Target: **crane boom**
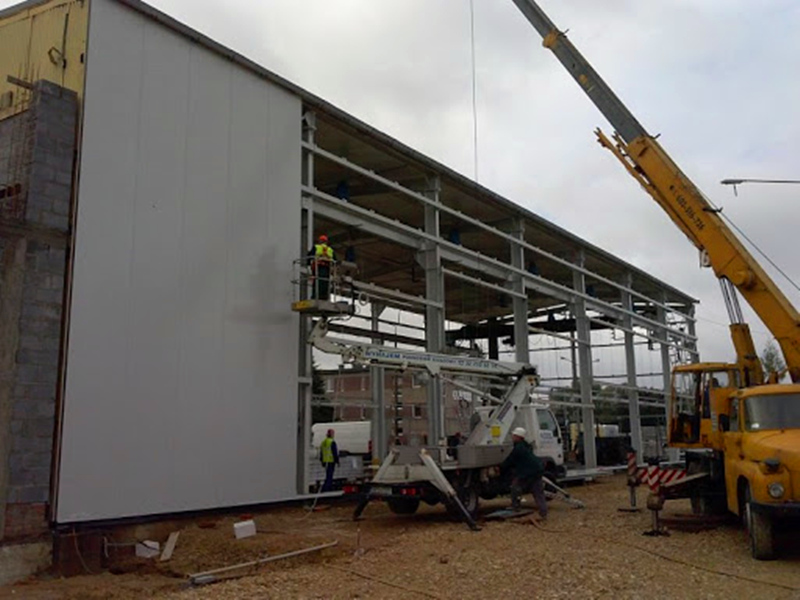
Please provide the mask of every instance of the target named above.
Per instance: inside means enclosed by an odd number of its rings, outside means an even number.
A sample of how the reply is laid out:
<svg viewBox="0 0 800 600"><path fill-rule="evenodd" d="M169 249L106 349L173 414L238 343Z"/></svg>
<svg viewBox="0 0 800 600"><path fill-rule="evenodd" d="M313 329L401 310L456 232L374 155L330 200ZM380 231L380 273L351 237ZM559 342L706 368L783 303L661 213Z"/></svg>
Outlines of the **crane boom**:
<svg viewBox="0 0 800 600"><path fill-rule="evenodd" d="M800 382L800 314L719 215L719 210L710 204L703 194L679 168L656 140L644 128L563 33L553 23L533 0L512 0L543 39L543 45L552 51L616 131L613 142L598 130L597 135L601 144L612 151L630 173L666 212L671 219L701 252L718 278L728 280L745 299L776 339L781 348L793 382ZM754 346L744 323L735 323L732 330L739 364L757 364L757 357L752 355Z"/></svg>

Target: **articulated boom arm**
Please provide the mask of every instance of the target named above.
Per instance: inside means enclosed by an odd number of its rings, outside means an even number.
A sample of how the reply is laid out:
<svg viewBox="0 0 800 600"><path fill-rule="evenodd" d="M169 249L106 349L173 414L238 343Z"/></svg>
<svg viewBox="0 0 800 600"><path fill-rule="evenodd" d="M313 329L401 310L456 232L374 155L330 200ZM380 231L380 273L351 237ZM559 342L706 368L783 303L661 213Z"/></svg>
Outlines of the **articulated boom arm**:
<svg viewBox="0 0 800 600"><path fill-rule="evenodd" d="M309 335L309 343L322 352L341 355L344 361L362 364L374 364L399 368L415 368L424 369L435 376L442 371L465 374L514 378L514 383L485 421L474 429L466 443L470 445L490 445L503 443L515 418L517 408L529 399L530 393L539 382L535 367L528 364L504 362L461 356L388 348L379 345L355 343L344 340L327 337L327 319L319 319Z"/></svg>
<svg viewBox="0 0 800 600"><path fill-rule="evenodd" d="M706 256L717 277L728 279L763 321L780 345L792 380L800 383L800 315L746 248L742 244L699 190L679 168L653 137L644 129L563 33L559 31L533 0L512 0L543 38L543 45L551 50L616 130L613 142L598 130L597 135L601 144L613 152L629 172L656 201L696 247Z"/></svg>
<svg viewBox="0 0 800 600"><path fill-rule="evenodd" d="M326 319L319 319L315 325L309 337L309 343L322 352L341 355L345 362L364 364L373 364L398 368L413 368L424 369L435 376L442 371L489 376L513 376L525 373L535 375L536 369L528 364L496 361L459 355L442 354L400 349L327 337L328 328Z"/></svg>
<svg viewBox="0 0 800 600"><path fill-rule="evenodd" d="M465 443L467 445L492 445L500 443L507 438L516 415L517 409L523 404L529 401L531 391L536 385L536 376L520 376L498 406L494 408L485 421L478 424L472 432Z"/></svg>

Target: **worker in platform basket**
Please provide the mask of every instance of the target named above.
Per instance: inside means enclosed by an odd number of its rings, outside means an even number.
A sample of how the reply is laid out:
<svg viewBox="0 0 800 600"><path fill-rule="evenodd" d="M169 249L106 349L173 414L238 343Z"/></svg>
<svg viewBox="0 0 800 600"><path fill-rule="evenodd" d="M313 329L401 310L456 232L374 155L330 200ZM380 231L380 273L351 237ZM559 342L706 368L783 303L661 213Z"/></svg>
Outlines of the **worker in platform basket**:
<svg viewBox="0 0 800 600"><path fill-rule="evenodd" d="M318 243L309 251L310 263L312 274L312 299L328 300L330 295L330 286L332 266L335 260L334 250L328 245L328 239L327 235L323 234L318 237Z"/></svg>
<svg viewBox="0 0 800 600"><path fill-rule="evenodd" d="M525 493L531 493L536 503L540 517L545 520L547 516L547 507L542 477L544 473L544 467L542 461L536 457L530 444L525 440L526 430L519 426L512 431L513 450L501 465L501 472L511 475L512 510L520 508L521 498Z"/></svg>
<svg viewBox="0 0 800 600"><path fill-rule="evenodd" d="M334 438L335 433L333 429L328 429L326 438L322 442L320 446L320 458L322 465L325 469L326 473L325 481L322 488L323 492L331 490L333 485L333 477L335 469L339 464L339 457L338 448Z"/></svg>

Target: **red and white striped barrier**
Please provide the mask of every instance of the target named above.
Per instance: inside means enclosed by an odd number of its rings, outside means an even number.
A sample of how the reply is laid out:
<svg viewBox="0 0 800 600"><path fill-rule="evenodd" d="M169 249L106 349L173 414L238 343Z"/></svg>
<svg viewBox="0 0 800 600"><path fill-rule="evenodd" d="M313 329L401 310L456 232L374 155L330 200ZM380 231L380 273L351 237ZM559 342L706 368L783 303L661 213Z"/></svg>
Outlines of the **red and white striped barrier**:
<svg viewBox="0 0 800 600"><path fill-rule="evenodd" d="M657 492L661 486L684 479L687 475L686 469L678 468L662 468L658 466L639 467L638 474L638 480L649 486L652 492Z"/></svg>
<svg viewBox="0 0 800 600"><path fill-rule="evenodd" d="M627 474L629 478L638 479L637 456L635 452L632 451L627 453Z"/></svg>
<svg viewBox="0 0 800 600"><path fill-rule="evenodd" d="M680 468L663 468L659 466L638 466L637 461L637 454L632 451L627 454L627 469L628 485L632 487L641 484L648 485L653 492L657 492L661 486L684 479L687 475L686 469Z"/></svg>

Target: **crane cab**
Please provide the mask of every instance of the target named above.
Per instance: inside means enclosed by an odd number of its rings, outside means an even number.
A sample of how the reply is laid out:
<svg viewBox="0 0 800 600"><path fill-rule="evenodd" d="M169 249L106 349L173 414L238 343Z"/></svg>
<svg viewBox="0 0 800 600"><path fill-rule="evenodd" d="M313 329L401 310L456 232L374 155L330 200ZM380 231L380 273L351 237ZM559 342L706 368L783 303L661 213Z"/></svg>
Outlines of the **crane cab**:
<svg viewBox="0 0 800 600"><path fill-rule="evenodd" d="M670 446L688 449L712 448L718 450L723 450L722 428L720 426L720 415L729 416L731 396L741 387L741 373L737 364L721 363L697 363L674 367L672 375L671 395L668 408L668 442Z"/></svg>

